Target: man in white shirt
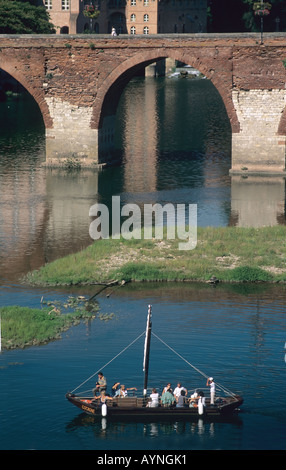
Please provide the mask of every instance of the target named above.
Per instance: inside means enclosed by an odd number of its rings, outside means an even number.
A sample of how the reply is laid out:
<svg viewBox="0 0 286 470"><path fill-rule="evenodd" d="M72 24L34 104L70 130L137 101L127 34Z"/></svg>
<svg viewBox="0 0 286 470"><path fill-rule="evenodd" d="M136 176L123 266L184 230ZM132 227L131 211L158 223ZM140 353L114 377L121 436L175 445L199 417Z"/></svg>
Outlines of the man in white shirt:
<svg viewBox="0 0 286 470"><path fill-rule="evenodd" d="M184 387L183 387L181 383L178 383L177 386L174 391L174 395L177 402L180 395L181 395L181 391L184 390L185 392L185 396L187 396L187 389Z"/></svg>
<svg viewBox="0 0 286 470"><path fill-rule="evenodd" d="M213 377L211 377L207 379L207 381L206 385L210 387L210 395L211 399L210 404L213 405L214 405L215 393L215 383Z"/></svg>

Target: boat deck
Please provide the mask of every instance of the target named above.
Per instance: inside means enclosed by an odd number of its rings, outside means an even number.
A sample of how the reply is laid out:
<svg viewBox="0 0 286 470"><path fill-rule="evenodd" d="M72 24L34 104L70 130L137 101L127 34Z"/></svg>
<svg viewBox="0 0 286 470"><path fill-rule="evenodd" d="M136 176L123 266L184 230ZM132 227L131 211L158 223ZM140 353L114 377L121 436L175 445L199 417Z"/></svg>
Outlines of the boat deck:
<svg viewBox="0 0 286 470"><path fill-rule="evenodd" d="M179 418L204 416L224 416L232 413L239 408L243 401L242 397L232 394L220 386L221 393L226 393L226 397L216 398L215 404L210 404L210 399L205 397L203 391L197 393L202 396L198 400L197 405L190 406L186 405L181 407L174 405L164 405L159 402L158 406L149 406L150 397L147 393L150 343L151 335L152 318L151 305L148 305L148 310L146 330L145 335L143 368L144 374L144 393L140 396L116 397L113 398L105 396L105 403L101 404L99 400L104 397L105 391L101 398L87 397L81 397L77 396L72 393L67 393L66 398L72 403L83 411L93 416L136 417L175 417ZM210 377L207 381L207 386L209 381L214 381ZM197 369L184 359L193 368ZM100 372L98 376L102 376L102 372ZM160 339L156 334L156 339ZM143 335L141 334L136 341ZM133 341L128 347L135 342ZM95 375L94 373L90 378ZM207 376L199 372L206 377Z"/></svg>
<svg viewBox="0 0 286 470"><path fill-rule="evenodd" d="M179 408L173 405L169 406L160 405L156 407L148 407L149 398L133 396L135 397L116 397L111 400L107 400L107 416L123 416L127 415L134 416L164 416L166 415L172 417L195 416L199 416L198 407L191 407L187 406ZM219 416L231 413L243 403L242 397L236 397L217 398L217 404L211 406L207 397L206 401L206 405L204 408L204 415L213 416ZM66 396L68 400L85 412L94 416L101 416L101 405L91 397L78 397L68 393Z"/></svg>

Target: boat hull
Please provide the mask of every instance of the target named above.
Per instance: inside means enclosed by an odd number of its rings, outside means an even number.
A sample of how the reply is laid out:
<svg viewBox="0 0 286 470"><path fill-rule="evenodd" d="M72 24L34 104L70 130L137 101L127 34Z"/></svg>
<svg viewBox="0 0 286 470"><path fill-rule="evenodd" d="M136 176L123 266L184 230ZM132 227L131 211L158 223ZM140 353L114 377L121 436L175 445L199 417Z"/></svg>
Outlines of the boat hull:
<svg viewBox="0 0 286 470"><path fill-rule="evenodd" d="M145 398L135 398L131 397L115 399L108 402L106 417L129 417L140 418L151 417L155 419L166 417L175 419L201 417L215 417L228 416L237 411L244 401L239 395L234 397L222 399L222 402L217 405L206 404L202 416L198 411L198 407L184 407L180 408L175 406L167 407L163 406L153 407L149 407L144 399ZM102 408L89 397L79 397L67 392L66 397L72 404L76 406L84 412L90 415L101 417L106 415L102 413Z"/></svg>

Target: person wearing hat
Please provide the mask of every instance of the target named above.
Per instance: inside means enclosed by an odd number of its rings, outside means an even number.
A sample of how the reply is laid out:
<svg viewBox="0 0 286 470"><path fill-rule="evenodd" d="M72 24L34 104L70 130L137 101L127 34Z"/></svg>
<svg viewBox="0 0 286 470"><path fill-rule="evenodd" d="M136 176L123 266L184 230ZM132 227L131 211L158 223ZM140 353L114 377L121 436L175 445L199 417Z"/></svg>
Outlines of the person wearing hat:
<svg viewBox="0 0 286 470"><path fill-rule="evenodd" d="M206 385L210 387L210 397L211 399L210 404L213 405L214 405L215 393L215 383L213 377L209 377L207 380L207 381Z"/></svg>

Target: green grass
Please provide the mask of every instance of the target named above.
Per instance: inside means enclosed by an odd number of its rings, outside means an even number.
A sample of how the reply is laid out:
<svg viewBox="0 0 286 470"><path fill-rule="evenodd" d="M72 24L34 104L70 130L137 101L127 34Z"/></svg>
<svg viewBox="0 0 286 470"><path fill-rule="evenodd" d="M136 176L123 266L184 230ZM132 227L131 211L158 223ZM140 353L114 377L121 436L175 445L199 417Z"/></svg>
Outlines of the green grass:
<svg viewBox="0 0 286 470"><path fill-rule="evenodd" d="M211 227L198 229L196 249L183 251L178 249L179 240L169 240L165 237L161 240L127 240L123 239L115 240L110 239L97 241L87 248L75 254L70 255L46 265L37 271L28 274L24 280L33 285L63 285L90 284L112 280L157 281L206 281L215 275L220 281L231 282L286 282L286 226L281 226L260 228L247 228L229 227L215 228Z"/></svg>
<svg viewBox="0 0 286 470"><path fill-rule="evenodd" d="M27 307L13 306L0 307L1 326L2 334L2 349L23 348L27 346L43 344L59 338L61 333L69 328L73 325L77 324L84 318L94 316L94 313L90 313L81 311L77 311L72 313L60 314L55 312L51 312L51 308L46 307L42 309L32 309Z"/></svg>

